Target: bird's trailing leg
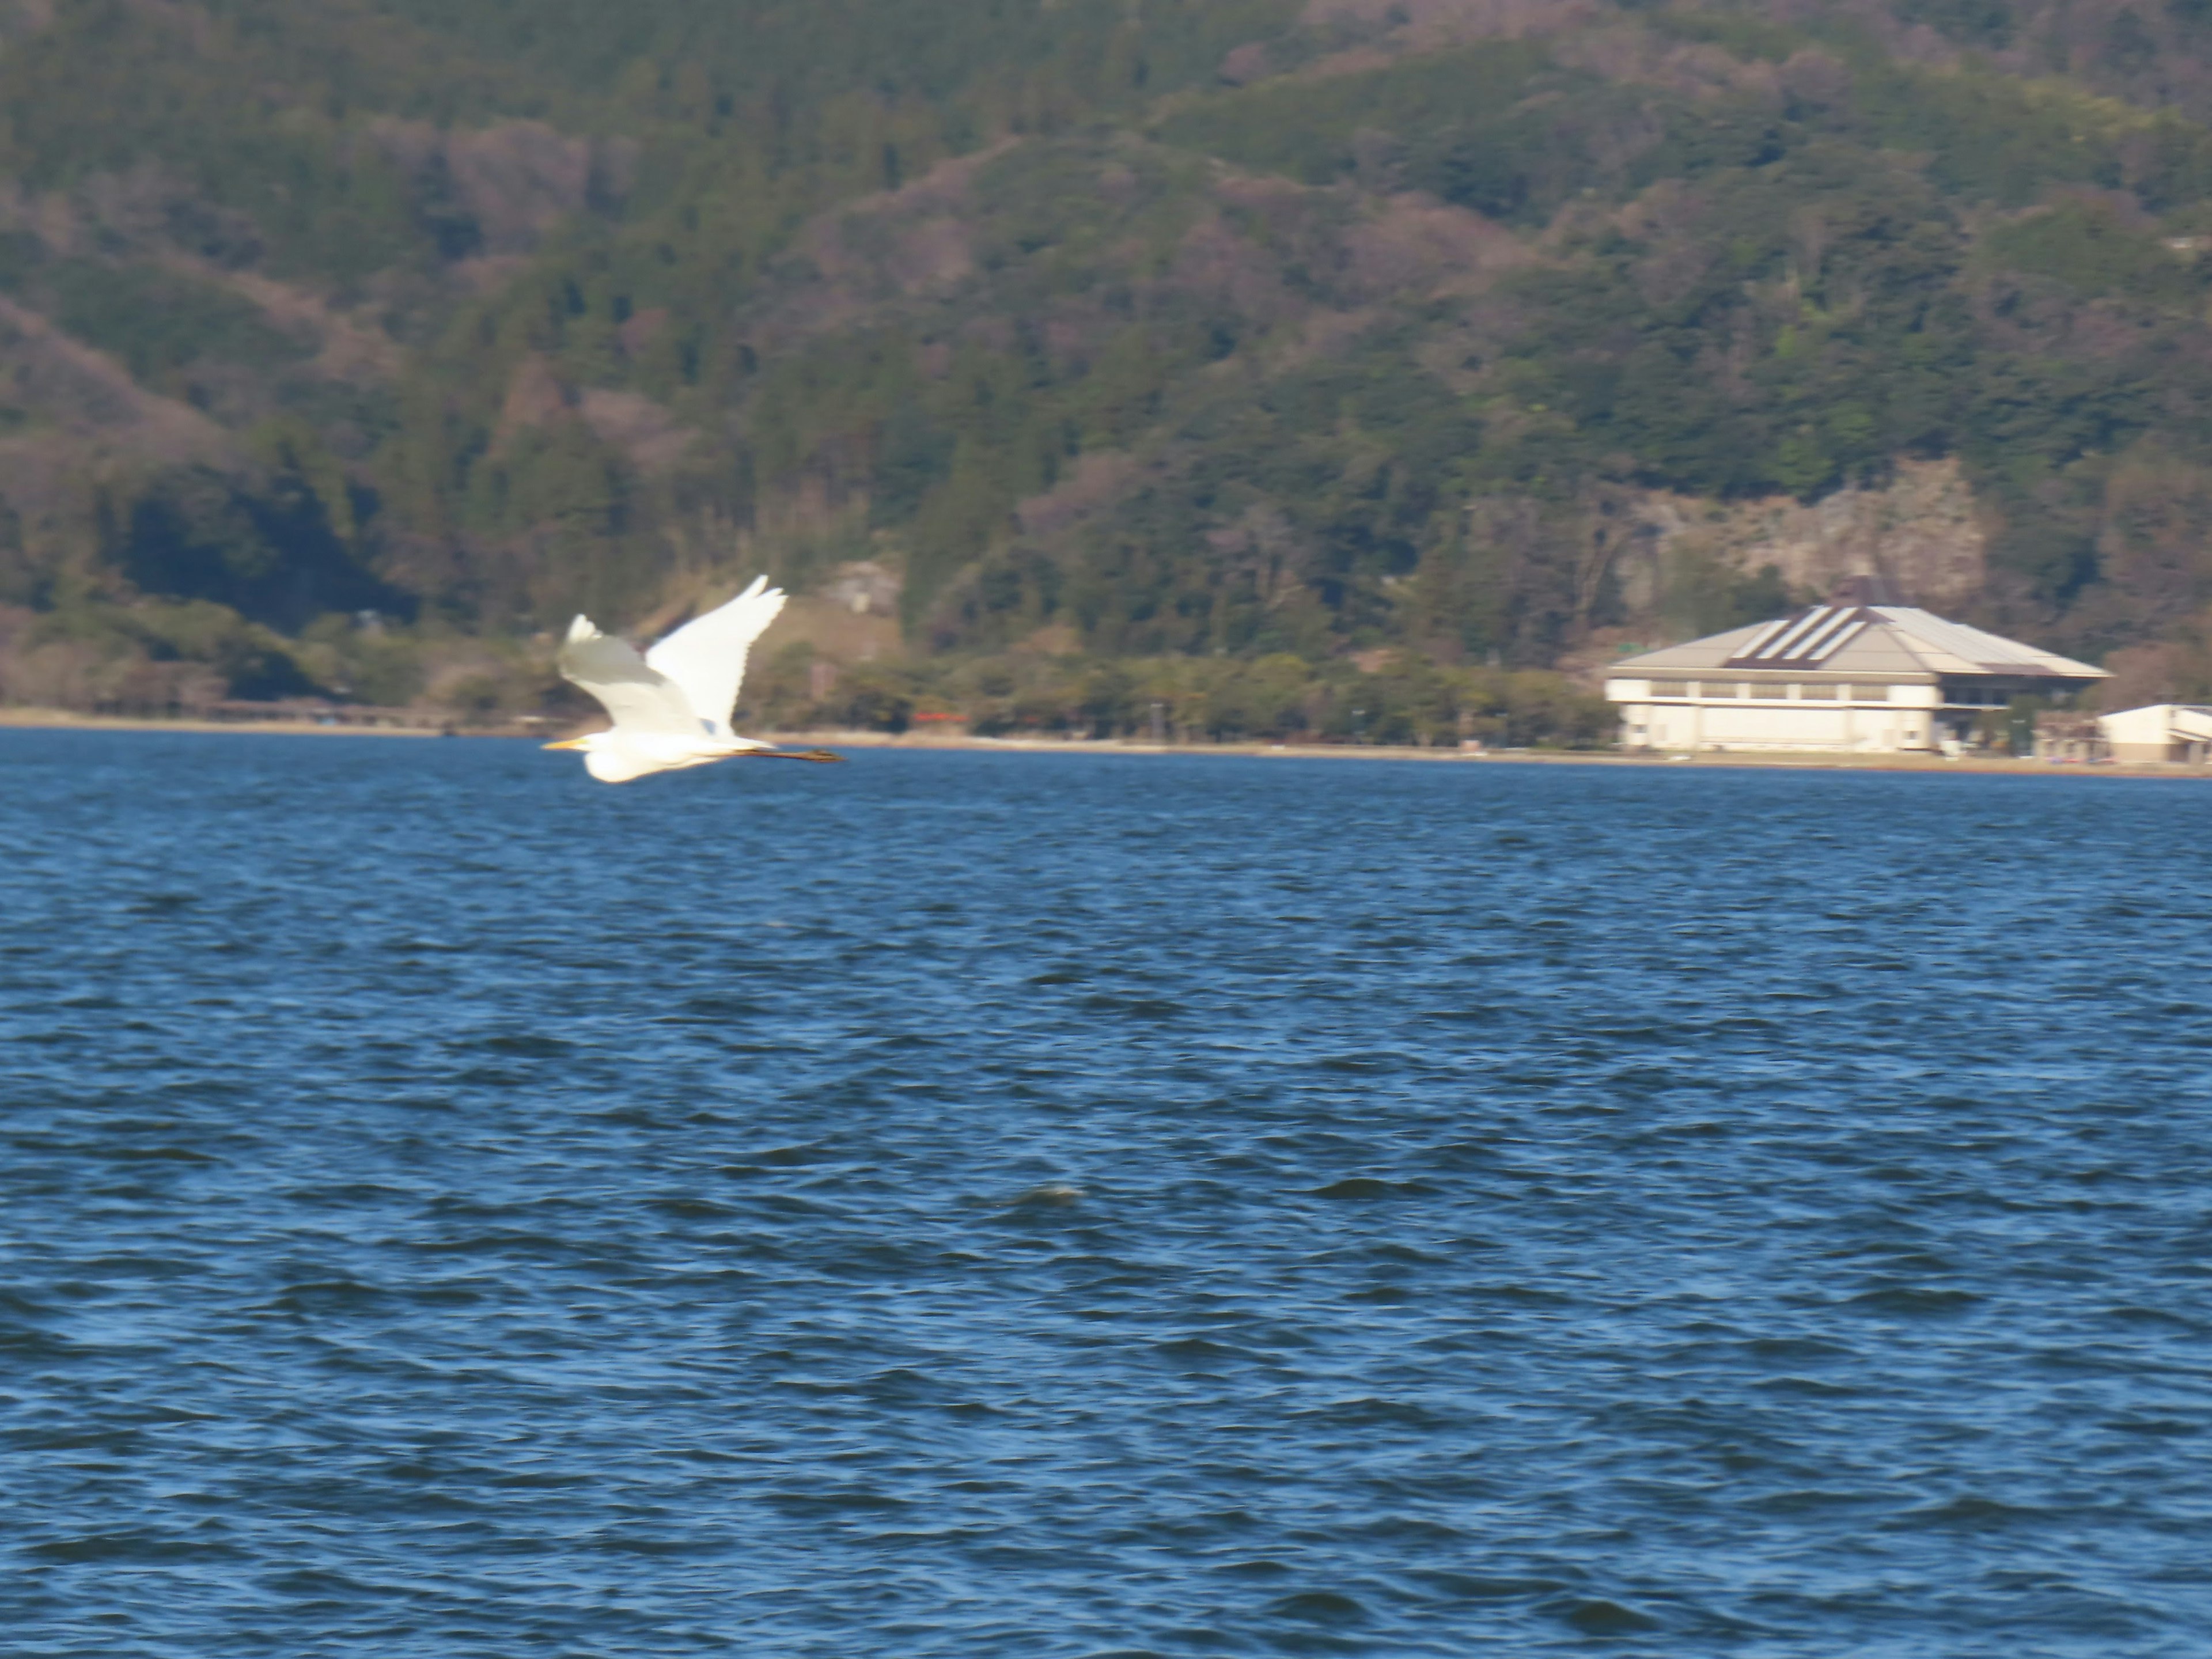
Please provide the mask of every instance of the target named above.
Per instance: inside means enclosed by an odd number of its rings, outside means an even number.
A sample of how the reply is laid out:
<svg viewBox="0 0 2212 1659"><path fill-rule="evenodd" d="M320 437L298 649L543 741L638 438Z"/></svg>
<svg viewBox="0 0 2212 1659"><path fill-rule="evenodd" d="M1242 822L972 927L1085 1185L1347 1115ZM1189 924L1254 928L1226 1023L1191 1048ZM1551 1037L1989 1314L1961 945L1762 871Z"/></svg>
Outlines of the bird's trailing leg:
<svg viewBox="0 0 2212 1659"><path fill-rule="evenodd" d="M744 751L739 757L763 758L781 758L817 763L842 763L844 757L834 752L824 750L815 750L805 751L794 751L775 750L755 750Z"/></svg>

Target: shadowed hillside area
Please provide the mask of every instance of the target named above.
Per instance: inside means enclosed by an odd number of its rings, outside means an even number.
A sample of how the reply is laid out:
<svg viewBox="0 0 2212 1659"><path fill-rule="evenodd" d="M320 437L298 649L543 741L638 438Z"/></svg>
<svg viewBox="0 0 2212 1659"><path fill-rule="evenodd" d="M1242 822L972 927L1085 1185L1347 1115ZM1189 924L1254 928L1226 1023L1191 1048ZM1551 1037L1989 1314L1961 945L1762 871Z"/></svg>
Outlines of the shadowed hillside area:
<svg viewBox="0 0 2212 1659"><path fill-rule="evenodd" d="M766 641L746 702L756 723L888 726L955 718L981 730L1586 744L1611 730L1587 677L1611 656L1773 614L1851 574L1881 573L1943 612L2113 667L2113 698L2212 697L2212 6L2204 0L0 0L0 701L142 713L307 695L487 720L583 712L550 671L553 632L581 609L611 629L650 634L764 568L799 597Z"/></svg>

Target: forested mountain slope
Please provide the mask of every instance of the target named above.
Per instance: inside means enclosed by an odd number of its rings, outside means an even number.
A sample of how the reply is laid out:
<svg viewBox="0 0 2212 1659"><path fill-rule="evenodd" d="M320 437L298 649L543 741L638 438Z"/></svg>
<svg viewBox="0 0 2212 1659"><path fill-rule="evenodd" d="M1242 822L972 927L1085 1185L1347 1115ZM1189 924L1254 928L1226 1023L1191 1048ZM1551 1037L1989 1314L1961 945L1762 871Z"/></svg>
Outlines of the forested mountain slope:
<svg viewBox="0 0 2212 1659"><path fill-rule="evenodd" d="M849 716L954 689L1030 720L1127 725L1161 676L1214 676L1206 730L1316 724L1310 685L1391 664L1540 667L1763 615L1844 568L1883 567L1955 611L2083 655L2116 653L2145 690L2207 696L2212 593L2212 4L2185 0L1792 0L1699 6L1587 0L0 0L0 694L113 702L321 689L397 702L434 682L486 707L538 695L528 638L581 607L620 627L658 620L751 568L897 598L908 681L847 674ZM800 653L761 682L790 706L833 695ZM843 654L823 600L812 639Z"/></svg>

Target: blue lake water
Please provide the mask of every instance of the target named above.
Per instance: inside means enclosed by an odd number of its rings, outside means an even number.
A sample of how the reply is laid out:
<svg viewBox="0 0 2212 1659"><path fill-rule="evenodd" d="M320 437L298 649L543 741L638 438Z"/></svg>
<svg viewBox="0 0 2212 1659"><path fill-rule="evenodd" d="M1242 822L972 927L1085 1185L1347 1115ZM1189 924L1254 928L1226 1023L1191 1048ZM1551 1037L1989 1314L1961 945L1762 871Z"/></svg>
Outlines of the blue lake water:
<svg viewBox="0 0 2212 1659"><path fill-rule="evenodd" d="M2212 1639L2212 790L2191 781L952 753L858 753L844 769L734 765L610 789L530 744L1 732L0 767L0 1619L22 1656L1130 1656L1138 1655L2202 1656Z"/></svg>

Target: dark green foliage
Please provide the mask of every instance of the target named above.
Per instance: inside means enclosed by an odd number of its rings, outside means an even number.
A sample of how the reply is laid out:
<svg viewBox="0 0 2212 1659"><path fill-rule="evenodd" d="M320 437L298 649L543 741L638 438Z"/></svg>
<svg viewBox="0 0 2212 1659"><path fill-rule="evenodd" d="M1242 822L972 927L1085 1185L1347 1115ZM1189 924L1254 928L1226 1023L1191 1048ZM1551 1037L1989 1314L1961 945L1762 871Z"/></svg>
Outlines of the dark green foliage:
<svg viewBox="0 0 2212 1659"><path fill-rule="evenodd" d="M80 606L52 612L31 632L31 645L73 644L109 658L132 657L150 665L191 665L214 681L207 689L222 696L261 700L307 694L315 690L282 638L219 604L197 599L182 603L142 603L127 607L110 605ZM161 691L133 690L126 681L106 702L119 709L166 712L173 708L173 678L155 675L142 677Z"/></svg>
<svg viewBox="0 0 2212 1659"><path fill-rule="evenodd" d="M349 616L331 614L319 618L301 633L302 646L325 695L377 707L402 707L416 702L426 689L421 653L415 642L388 629L381 617L372 616L368 627Z"/></svg>
<svg viewBox="0 0 2212 1659"><path fill-rule="evenodd" d="M647 67L659 86L694 70L699 88L667 88L690 113L710 118L767 96L795 111L858 87L951 102L990 78L1055 75L1066 93L1113 102L1141 92L1163 93L1210 76L1227 49L1281 26L1294 9L1285 0L1142 0L1126 4L1075 3L1046 9L1001 0L941 0L925 9L887 0L774 0L735 5L725 0L635 0L623 7L555 0L478 0L461 7L426 0L384 0L375 9L452 37L488 62L520 61L559 84L590 92L636 88ZM239 12L266 15L276 0L234 1Z"/></svg>
<svg viewBox="0 0 2212 1659"><path fill-rule="evenodd" d="M0 605L36 605L47 598L46 582L27 556L22 542L21 517L9 503L0 499Z"/></svg>
<svg viewBox="0 0 2212 1659"><path fill-rule="evenodd" d="M866 665L838 674L824 695L816 695L811 653L802 646L781 654L749 684L741 714L763 729L855 728L897 732L952 719L981 735L1038 735L1098 738L1161 737L1180 744L1293 741L1451 746L1468 739L1494 746L1589 748L1610 741L1616 719L1608 704L1552 673L1441 667L1419 656L1394 655L1369 672L1346 661L1319 665L1283 652L1245 658L1044 656L1032 653L946 658L897 669Z"/></svg>
<svg viewBox="0 0 2212 1659"><path fill-rule="evenodd" d="M174 599L211 601L256 621L295 629L325 611L392 603L392 596L356 563L314 476L283 466L253 485L204 466L183 466L155 474L111 500L104 514L107 556L118 571L143 592Z"/></svg>
<svg viewBox="0 0 2212 1659"><path fill-rule="evenodd" d="M1958 368L1975 355L1974 330L1955 283L1968 246L1959 228L1909 173L1862 170L1829 148L1815 146L1795 161L1718 174L1659 232L1633 240L1611 233L1589 243L1571 275L1533 274L1520 283L1532 321L1510 344L1504 380L1524 404L1566 415L1572 428L1535 435L1550 465L1595 471L1621 455L1649 482L1721 495L1782 491L1809 498L1905 453L1939 453L1957 443ZM1732 386L1712 371L1722 351L1736 359Z"/></svg>
<svg viewBox="0 0 2212 1659"><path fill-rule="evenodd" d="M2167 246L2153 228L2130 225L2110 204L2072 199L1999 228L1984 239L1984 249L1992 263L2020 272L2051 277L2087 297L2111 297L2172 307L2192 307L2202 303L2207 289L2203 274L2191 259Z"/></svg>
<svg viewBox="0 0 2212 1659"><path fill-rule="evenodd" d="M17 290L44 263L42 246L37 238L20 232L0 232L0 293Z"/></svg>
<svg viewBox="0 0 2212 1659"><path fill-rule="evenodd" d="M178 372L204 357L269 374L307 355L301 343L269 325L257 307L222 289L146 267L110 265L89 260L59 260L40 273L40 286L52 295L51 315L71 334L118 357L137 380L164 390L174 384Z"/></svg>
<svg viewBox="0 0 2212 1659"><path fill-rule="evenodd" d="M1994 49L2002 48L2012 43L2015 28L2014 7L2003 0L1901 0L1896 10L1902 21L1925 24L1964 44Z"/></svg>
<svg viewBox="0 0 2212 1659"><path fill-rule="evenodd" d="M1266 84L1227 94L1173 117L1158 130L1163 140L1320 185L1354 169L1362 133L1387 133L1417 147L1413 175L1439 192L1494 213L1533 210L1540 198L1558 195L1554 177L1572 171L1579 135L1559 99L1602 94L1602 82L1556 69L1544 46L1535 42L1504 42L1413 59L1386 69L1308 82ZM1548 100L1550 111L1524 107L1539 96Z"/></svg>

